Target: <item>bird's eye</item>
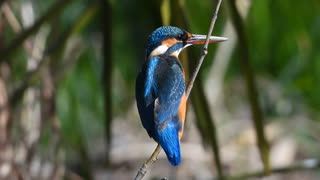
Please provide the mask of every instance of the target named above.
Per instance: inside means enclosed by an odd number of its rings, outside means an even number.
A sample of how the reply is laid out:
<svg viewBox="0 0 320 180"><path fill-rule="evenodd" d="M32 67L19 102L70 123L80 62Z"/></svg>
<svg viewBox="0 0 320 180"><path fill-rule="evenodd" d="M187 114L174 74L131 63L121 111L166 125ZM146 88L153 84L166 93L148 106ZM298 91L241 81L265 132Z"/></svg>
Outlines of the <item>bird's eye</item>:
<svg viewBox="0 0 320 180"><path fill-rule="evenodd" d="M183 40L183 34L179 34L177 37L178 40Z"/></svg>

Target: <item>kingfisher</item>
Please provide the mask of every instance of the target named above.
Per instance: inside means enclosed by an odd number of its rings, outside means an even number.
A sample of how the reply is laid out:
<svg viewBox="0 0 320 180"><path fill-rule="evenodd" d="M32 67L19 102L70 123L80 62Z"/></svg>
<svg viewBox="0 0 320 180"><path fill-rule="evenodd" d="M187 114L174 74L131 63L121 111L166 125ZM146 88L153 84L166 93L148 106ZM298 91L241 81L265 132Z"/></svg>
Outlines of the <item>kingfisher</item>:
<svg viewBox="0 0 320 180"><path fill-rule="evenodd" d="M171 26L162 26L152 32L148 39L145 55L145 61L142 66L141 70L138 74L136 80L136 98L137 106L141 121L149 136L159 143L163 150L164 150L171 165L176 166L181 163L180 140L183 134L184 125L186 113L186 105L187 101L185 92L186 88L185 75L182 65L178 58L179 53L185 48L194 44L204 44L206 39L205 35L192 34L180 28ZM228 38L214 36L209 36L209 43L223 42Z"/></svg>

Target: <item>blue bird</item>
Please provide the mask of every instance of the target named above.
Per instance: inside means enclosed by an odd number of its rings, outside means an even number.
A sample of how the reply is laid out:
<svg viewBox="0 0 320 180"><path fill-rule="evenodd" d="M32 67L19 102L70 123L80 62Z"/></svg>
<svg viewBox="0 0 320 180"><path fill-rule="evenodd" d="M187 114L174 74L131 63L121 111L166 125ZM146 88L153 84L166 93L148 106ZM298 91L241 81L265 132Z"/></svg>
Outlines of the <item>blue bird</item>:
<svg viewBox="0 0 320 180"><path fill-rule="evenodd" d="M149 136L159 143L165 152L171 165L176 166L181 163L180 140L182 136L184 126L186 110L186 97L185 93L186 85L183 67L178 58L179 53L185 48L194 44L205 44L206 35L201 35L191 34L184 30L177 27L169 26L162 26L153 31L149 37L146 49L145 60L141 70L138 75L136 81L136 96L137 106L142 124ZM212 36L209 39L209 43L214 43L227 40L227 38Z"/></svg>

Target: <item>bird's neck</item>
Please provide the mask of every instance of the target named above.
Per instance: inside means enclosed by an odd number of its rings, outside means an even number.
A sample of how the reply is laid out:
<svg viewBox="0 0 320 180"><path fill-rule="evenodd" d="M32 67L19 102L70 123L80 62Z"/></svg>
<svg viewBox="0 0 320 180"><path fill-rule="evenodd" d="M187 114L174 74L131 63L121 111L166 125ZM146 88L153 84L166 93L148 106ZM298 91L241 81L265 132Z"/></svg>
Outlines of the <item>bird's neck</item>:
<svg viewBox="0 0 320 180"><path fill-rule="evenodd" d="M154 57L162 55L166 53L169 48L168 45L161 45L159 46L153 50L152 50L147 59L152 59Z"/></svg>
<svg viewBox="0 0 320 180"><path fill-rule="evenodd" d="M178 59L178 57L182 49L180 49L170 52L168 52L168 48L163 45L160 46L151 52L149 56L145 59L149 60L155 57L160 56L169 56L174 57Z"/></svg>

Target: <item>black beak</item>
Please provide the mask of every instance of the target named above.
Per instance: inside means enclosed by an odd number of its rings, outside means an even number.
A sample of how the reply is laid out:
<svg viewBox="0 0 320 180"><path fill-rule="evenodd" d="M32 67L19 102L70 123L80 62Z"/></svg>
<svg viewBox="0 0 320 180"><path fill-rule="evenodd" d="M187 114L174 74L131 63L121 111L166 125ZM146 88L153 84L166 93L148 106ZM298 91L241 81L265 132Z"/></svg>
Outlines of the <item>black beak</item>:
<svg viewBox="0 0 320 180"><path fill-rule="evenodd" d="M202 35L192 34L191 37L186 40L186 43L191 45L196 44L205 44L206 38L207 36L206 35ZM213 43L222 42L228 40L228 38L215 36L210 36L209 39L209 43Z"/></svg>

